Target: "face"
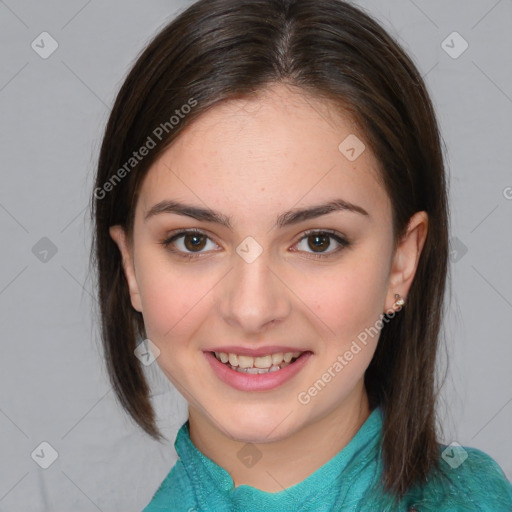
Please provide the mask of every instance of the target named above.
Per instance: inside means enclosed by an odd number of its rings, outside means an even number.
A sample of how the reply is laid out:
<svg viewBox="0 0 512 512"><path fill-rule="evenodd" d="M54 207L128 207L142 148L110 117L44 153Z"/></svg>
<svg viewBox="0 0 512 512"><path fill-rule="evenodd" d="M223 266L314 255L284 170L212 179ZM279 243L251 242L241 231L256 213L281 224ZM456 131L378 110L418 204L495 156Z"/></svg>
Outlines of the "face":
<svg viewBox="0 0 512 512"><path fill-rule="evenodd" d="M406 296L414 274L417 257L423 242L420 221L414 221L397 252L393 252L392 214L390 200L378 180L378 163L367 146L360 154L365 138L348 118L335 113L331 105L277 84L253 97L219 104L192 123L152 166L142 184L136 208L132 243L128 243L120 226L111 227L111 234L122 252L133 307L143 314L147 336L161 351L156 363L189 403L199 421L205 421L230 438L255 443L284 438L355 402L364 393L363 376L377 345L381 314L393 307L395 292ZM275 366L273 371L259 374L239 372L216 360L211 352L223 350L240 355L254 354L263 359L229 357L229 364ZM296 361L281 369L279 353L304 353ZM177 203L216 214L208 217L196 210L177 209ZM334 209L312 210L327 203L347 206ZM262 356L275 354L274 360Z"/></svg>

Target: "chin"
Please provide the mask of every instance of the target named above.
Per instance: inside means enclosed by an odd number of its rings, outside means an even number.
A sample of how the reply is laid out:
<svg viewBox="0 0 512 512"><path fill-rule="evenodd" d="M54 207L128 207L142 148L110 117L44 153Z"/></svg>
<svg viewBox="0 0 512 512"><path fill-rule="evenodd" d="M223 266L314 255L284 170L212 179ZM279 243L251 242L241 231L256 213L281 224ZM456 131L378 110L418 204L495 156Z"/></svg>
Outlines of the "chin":
<svg viewBox="0 0 512 512"><path fill-rule="evenodd" d="M293 424L285 420L287 414L281 417L271 410L267 412L261 411L259 413L253 412L240 412L220 418L216 418L218 427L223 431L225 435L236 441L241 442L259 444L267 443L280 440L290 435L289 431L290 427L296 428L296 422L294 419Z"/></svg>

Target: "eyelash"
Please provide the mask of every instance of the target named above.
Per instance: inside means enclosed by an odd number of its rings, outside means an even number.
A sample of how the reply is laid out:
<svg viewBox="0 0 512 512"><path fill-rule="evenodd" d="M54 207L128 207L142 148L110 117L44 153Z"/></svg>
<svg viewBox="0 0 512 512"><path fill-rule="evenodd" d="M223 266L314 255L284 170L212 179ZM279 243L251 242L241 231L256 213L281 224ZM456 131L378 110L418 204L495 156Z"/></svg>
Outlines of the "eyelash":
<svg viewBox="0 0 512 512"><path fill-rule="evenodd" d="M341 245L338 248L331 252L327 253L308 253L310 259L324 259L329 258L337 254L344 248L348 248L351 244L348 240L335 232L330 230L307 230L295 245L312 235L327 235ZM170 245L176 240L188 234L205 236L209 239L211 238L205 233L195 228L184 229L171 235L171 236L159 243L172 253L175 253L179 256L189 260L194 260L202 257L203 253L184 253L178 250L170 248Z"/></svg>

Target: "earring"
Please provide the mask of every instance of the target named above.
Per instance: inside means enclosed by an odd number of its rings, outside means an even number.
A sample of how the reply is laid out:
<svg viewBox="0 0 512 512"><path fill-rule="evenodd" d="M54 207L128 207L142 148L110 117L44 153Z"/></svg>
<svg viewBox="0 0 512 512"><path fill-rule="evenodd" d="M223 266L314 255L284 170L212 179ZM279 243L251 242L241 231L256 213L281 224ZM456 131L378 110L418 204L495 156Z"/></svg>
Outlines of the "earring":
<svg viewBox="0 0 512 512"><path fill-rule="evenodd" d="M394 304L396 307L400 307L404 306L405 302L405 301L399 294L395 294L395 298L396 300Z"/></svg>

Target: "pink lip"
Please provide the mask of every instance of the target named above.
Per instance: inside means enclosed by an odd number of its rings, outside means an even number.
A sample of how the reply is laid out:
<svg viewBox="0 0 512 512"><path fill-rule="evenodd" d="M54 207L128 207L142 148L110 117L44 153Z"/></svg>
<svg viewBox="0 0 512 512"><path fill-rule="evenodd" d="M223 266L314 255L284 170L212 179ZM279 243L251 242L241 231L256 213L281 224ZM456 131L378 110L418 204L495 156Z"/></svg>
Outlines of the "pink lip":
<svg viewBox="0 0 512 512"><path fill-rule="evenodd" d="M243 391L264 391L276 388L294 376L304 367L312 353L309 351L304 353L293 363L280 370L274 372L263 374L253 374L243 373L233 370L225 364L217 360L215 356L212 352L205 351L204 353L217 377L225 383L236 389ZM298 352L301 350L290 350L286 350L291 352L295 351ZM223 352L223 350L215 350ZM229 347L233 349L236 347Z"/></svg>
<svg viewBox="0 0 512 512"><path fill-rule="evenodd" d="M255 357L262 356L269 354L279 353L296 352L304 352L308 349L282 346L267 346L259 347L255 349L251 349L246 347L240 346L222 346L208 349L213 352L218 352L233 353L239 355L243 355Z"/></svg>

